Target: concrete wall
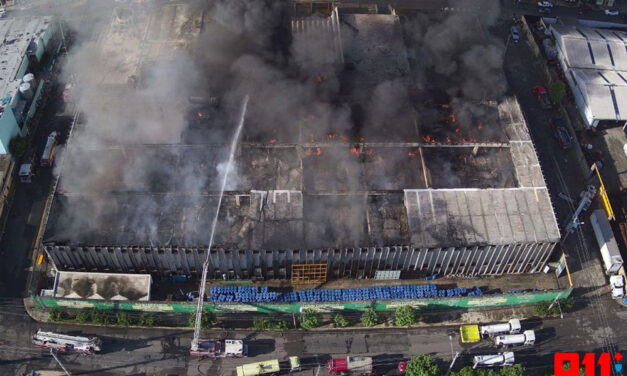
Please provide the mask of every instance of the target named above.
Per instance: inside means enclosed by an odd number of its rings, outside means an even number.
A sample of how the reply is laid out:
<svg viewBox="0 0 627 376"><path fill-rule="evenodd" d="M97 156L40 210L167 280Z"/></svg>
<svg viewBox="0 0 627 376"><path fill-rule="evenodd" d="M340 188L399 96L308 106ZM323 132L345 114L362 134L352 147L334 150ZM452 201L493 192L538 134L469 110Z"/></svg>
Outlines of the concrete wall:
<svg viewBox="0 0 627 376"><path fill-rule="evenodd" d="M27 56L25 55L23 58L22 62L18 71L16 75L15 79L22 79L23 77L26 73L28 69L30 61L29 60Z"/></svg>
<svg viewBox="0 0 627 376"><path fill-rule="evenodd" d="M304 250L240 250L213 248L209 258L209 278L222 279L224 273L228 279L270 278L291 278L291 267L293 263L327 263L328 279L345 278L374 277L376 270L398 270L415 275L428 275L432 274L470 276L532 273L539 272L546 262L554 247L554 243L524 243L518 244L439 248L415 248L407 246ZM206 248L109 247L46 245L45 250L58 270L67 270L128 273L148 273L167 276L171 273L200 274L206 255Z"/></svg>
<svg viewBox="0 0 627 376"><path fill-rule="evenodd" d="M304 309L311 309L320 312L362 311L372 306L378 311L393 311L404 305L409 305L420 309L475 308L529 304L536 304L542 302L550 302L559 297L561 299L568 297L573 290L569 289L532 293L517 294L487 295L472 297L382 301L367 301L336 303L296 303L292 304L268 303L245 304L241 303L208 303L204 305L204 309L217 313L255 313L266 314L289 313L299 313ZM160 302L148 303L124 301L97 301L62 299L32 296L34 300L40 307L55 308L70 308L74 309L93 308L104 310L122 310L146 312L189 313L196 311L196 303Z"/></svg>
<svg viewBox="0 0 627 376"><path fill-rule="evenodd" d="M11 106L6 106L4 112L0 118L0 154L9 154L9 144L11 140L20 133L19 127Z"/></svg>

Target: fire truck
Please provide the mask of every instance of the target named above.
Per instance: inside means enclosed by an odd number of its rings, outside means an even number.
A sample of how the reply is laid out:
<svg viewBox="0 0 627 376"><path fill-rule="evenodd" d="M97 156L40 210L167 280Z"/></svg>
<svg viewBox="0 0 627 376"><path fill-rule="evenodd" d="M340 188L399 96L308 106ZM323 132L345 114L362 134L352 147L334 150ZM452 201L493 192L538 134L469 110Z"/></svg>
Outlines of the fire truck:
<svg viewBox="0 0 627 376"><path fill-rule="evenodd" d="M77 353L87 355L92 355L101 350L101 340L96 337L91 337L73 336L50 332L44 332L39 329L33 336L33 344L38 347L55 350L60 353Z"/></svg>
<svg viewBox="0 0 627 376"><path fill-rule="evenodd" d="M200 339L197 347L190 350L190 355L193 357L208 358L239 358L246 357L248 353L248 347L242 340L226 339L219 340L213 339L201 340Z"/></svg>
<svg viewBox="0 0 627 376"><path fill-rule="evenodd" d="M371 357L350 357L332 359L328 361L327 367L330 374L341 375L368 376L373 375L373 362Z"/></svg>

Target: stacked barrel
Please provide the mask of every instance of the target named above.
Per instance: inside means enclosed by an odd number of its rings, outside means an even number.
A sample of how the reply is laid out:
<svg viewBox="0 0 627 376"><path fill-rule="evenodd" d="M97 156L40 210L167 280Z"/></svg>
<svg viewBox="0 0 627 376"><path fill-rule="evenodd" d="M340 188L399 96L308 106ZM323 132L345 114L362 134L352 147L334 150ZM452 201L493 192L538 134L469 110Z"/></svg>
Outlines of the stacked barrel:
<svg viewBox="0 0 627 376"><path fill-rule="evenodd" d="M435 298L470 296L478 296L482 295L481 289L477 287L468 288L462 287L447 289L440 289L434 284L421 285L378 286L363 288L337 289L311 289L294 292L277 292L269 291L268 287L229 286L223 287L213 285L210 289L210 300L217 303L226 302L251 303L283 303L306 302L335 302L389 300Z"/></svg>

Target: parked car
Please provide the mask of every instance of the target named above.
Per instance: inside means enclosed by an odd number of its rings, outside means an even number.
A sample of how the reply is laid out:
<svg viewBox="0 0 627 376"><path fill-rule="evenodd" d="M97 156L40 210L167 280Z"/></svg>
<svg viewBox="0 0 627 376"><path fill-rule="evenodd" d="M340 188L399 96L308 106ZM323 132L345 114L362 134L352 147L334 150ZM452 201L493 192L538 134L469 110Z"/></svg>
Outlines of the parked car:
<svg viewBox="0 0 627 376"><path fill-rule="evenodd" d="M539 13L542 14L551 14L551 8L545 7L539 7L538 10Z"/></svg>
<svg viewBox="0 0 627 376"><path fill-rule="evenodd" d="M520 34L518 29L516 26L512 26L511 28L511 32L512 40L516 43L518 43L520 39Z"/></svg>
<svg viewBox="0 0 627 376"><path fill-rule="evenodd" d="M618 274L620 275L615 275L610 277L610 283L612 291L612 298L615 299L620 299L624 297L625 295L625 280L623 276L623 275Z"/></svg>
<svg viewBox="0 0 627 376"><path fill-rule="evenodd" d="M605 15L612 16L617 16L619 15L619 11L618 10L614 10L606 9L604 11Z"/></svg>
<svg viewBox="0 0 627 376"><path fill-rule="evenodd" d="M551 126L553 130L555 138L563 149L569 149L572 145L572 138L567 128L563 118L558 117L551 119Z"/></svg>
<svg viewBox="0 0 627 376"><path fill-rule="evenodd" d="M548 1L540 1L537 3L539 7L550 8L551 8L555 5L552 2Z"/></svg>
<svg viewBox="0 0 627 376"><path fill-rule="evenodd" d="M536 96L537 97L540 104L543 109L548 109L552 108L552 103L548 95L547 89L544 87L539 85L533 87L533 92Z"/></svg>

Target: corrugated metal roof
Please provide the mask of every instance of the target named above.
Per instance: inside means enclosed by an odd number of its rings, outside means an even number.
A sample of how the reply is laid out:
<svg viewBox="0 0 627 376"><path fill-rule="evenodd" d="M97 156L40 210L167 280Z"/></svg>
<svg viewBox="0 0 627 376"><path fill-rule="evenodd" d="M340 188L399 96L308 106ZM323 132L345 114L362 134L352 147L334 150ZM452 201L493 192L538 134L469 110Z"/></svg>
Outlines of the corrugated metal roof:
<svg viewBox="0 0 627 376"><path fill-rule="evenodd" d="M439 247L538 242L553 242L559 240L559 231L556 225L547 189L543 188L521 188L491 189L405 190L405 202L408 213L412 247Z"/></svg>
<svg viewBox="0 0 627 376"><path fill-rule="evenodd" d="M623 31L598 29L557 25L551 25L553 33L558 40L561 52L570 71L577 81L578 86L585 98L589 111L594 119L621 120L627 120L627 67L627 33Z"/></svg>

